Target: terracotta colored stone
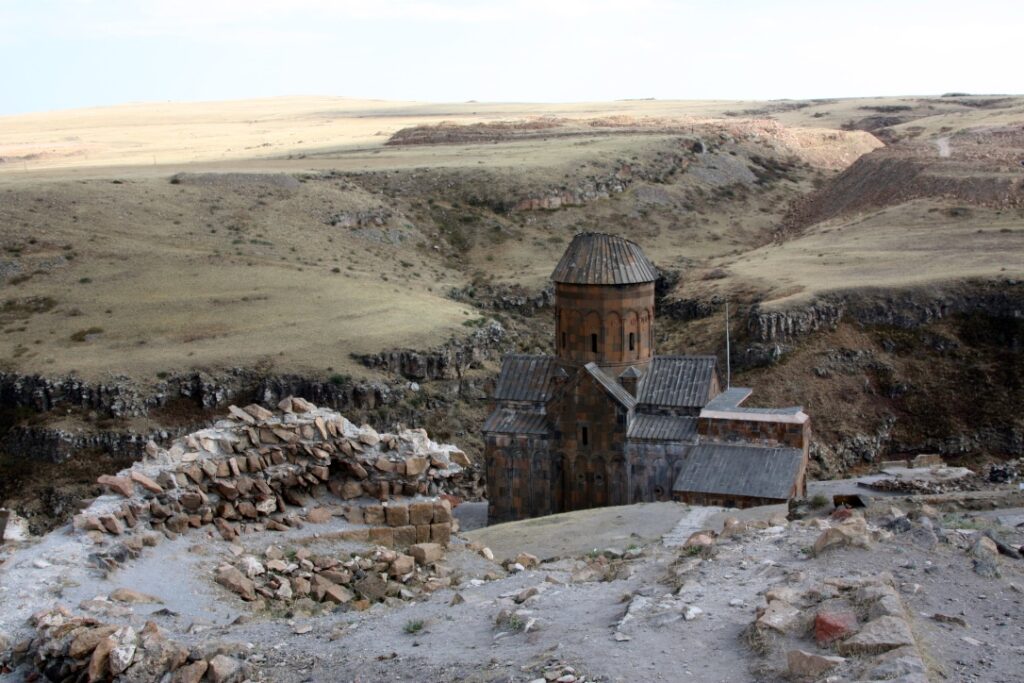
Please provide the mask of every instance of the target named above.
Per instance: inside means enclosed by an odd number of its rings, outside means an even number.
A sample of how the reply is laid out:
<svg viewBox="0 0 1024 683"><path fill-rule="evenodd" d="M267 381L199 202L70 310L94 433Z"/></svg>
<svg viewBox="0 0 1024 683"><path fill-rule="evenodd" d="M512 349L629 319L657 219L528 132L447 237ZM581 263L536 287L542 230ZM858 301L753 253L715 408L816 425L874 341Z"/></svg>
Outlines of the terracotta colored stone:
<svg viewBox="0 0 1024 683"><path fill-rule="evenodd" d="M858 622L856 615L850 611L820 611L815 615L814 628L814 636L819 645L824 646L852 635L857 630Z"/></svg>

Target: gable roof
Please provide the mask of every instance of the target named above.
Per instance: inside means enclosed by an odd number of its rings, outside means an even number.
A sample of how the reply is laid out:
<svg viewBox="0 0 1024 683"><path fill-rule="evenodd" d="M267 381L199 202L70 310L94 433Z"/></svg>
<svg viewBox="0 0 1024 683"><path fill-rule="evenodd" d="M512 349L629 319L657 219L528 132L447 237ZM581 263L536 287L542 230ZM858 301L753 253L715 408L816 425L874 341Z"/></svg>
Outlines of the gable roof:
<svg viewBox="0 0 1024 683"><path fill-rule="evenodd" d="M549 356L517 355L513 354L504 357L499 377L492 398L496 400L535 402L547 402L551 396L553 378L558 368L556 358Z"/></svg>
<svg viewBox="0 0 1024 683"><path fill-rule="evenodd" d="M696 439L698 418L639 414L635 414L629 425L627 438L638 440L667 441L692 441Z"/></svg>
<svg viewBox="0 0 1024 683"><path fill-rule="evenodd" d="M546 423L545 414L504 408L496 408L485 421L482 431L496 433L521 434L547 434L549 430Z"/></svg>
<svg viewBox="0 0 1024 683"><path fill-rule="evenodd" d="M557 283L610 285L652 282L658 278L658 272L637 244L618 236L599 233L582 233L575 236L552 273L552 280Z"/></svg>
<svg viewBox="0 0 1024 683"><path fill-rule="evenodd" d="M586 364L584 368L612 397L628 410L631 410L637 403L636 399L624 388L616 381L603 372L596 363L591 362Z"/></svg>
<svg viewBox="0 0 1024 683"><path fill-rule="evenodd" d="M777 499L788 499L795 484L801 465L803 455L801 449L766 447L747 445L708 443L695 445L684 460L672 491L742 496Z"/></svg>
<svg viewBox="0 0 1024 683"><path fill-rule="evenodd" d="M638 385L637 396L637 403L680 408L701 408L708 402L715 377L717 361L716 356L655 356L651 361L643 378Z"/></svg>

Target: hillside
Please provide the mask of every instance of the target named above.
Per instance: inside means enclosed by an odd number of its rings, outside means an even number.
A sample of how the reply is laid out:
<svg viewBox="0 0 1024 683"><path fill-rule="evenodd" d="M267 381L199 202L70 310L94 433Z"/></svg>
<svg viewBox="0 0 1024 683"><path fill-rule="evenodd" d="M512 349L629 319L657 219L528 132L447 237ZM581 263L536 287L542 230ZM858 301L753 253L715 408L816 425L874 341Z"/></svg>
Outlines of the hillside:
<svg viewBox="0 0 1024 683"><path fill-rule="evenodd" d="M130 462L150 435L161 440L195 425L227 402L301 395L383 423L421 424L477 457L487 389L504 351L545 351L550 343L550 313L543 291L557 256L575 232L596 228L636 239L667 276L659 286L658 351L724 353L723 301L732 301L734 383L749 383L764 401L803 402L816 421L816 474L829 477L902 452L937 450L969 462L1020 454L1024 428L1012 406L1019 403L1024 224L1024 167L1020 163L1024 97L960 96L757 102L637 101L562 105L374 102L332 98L294 98L226 103L142 105L8 117L0 121L0 278L4 278L0 322L3 482L0 498L47 523L92 490L96 461ZM981 376L994 391L958 391Z"/></svg>

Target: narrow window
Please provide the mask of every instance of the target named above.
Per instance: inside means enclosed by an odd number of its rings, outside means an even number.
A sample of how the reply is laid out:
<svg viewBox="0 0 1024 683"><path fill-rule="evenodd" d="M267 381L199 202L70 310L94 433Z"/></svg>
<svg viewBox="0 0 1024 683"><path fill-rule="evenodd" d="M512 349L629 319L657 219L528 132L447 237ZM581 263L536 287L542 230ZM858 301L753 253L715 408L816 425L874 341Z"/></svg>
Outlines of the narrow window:
<svg viewBox="0 0 1024 683"><path fill-rule="evenodd" d="M629 350L631 351L635 350L635 333L631 332L629 334Z"/></svg>
<svg viewBox="0 0 1024 683"><path fill-rule="evenodd" d="M562 331L561 336L561 345L563 349L566 348L567 342L567 333Z"/></svg>
<svg viewBox="0 0 1024 683"><path fill-rule="evenodd" d="M581 430L581 441L583 446L587 446L589 441L588 427L582 425Z"/></svg>
<svg viewBox="0 0 1024 683"><path fill-rule="evenodd" d="M598 349L598 334L591 334L591 349L593 353L597 353Z"/></svg>

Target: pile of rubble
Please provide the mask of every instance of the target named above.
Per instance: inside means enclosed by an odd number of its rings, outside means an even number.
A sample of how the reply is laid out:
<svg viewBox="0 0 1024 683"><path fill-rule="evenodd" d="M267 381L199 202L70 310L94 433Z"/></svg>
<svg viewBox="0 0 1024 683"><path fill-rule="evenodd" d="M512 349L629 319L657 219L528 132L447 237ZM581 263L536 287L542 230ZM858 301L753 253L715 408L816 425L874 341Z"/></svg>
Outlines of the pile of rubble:
<svg viewBox="0 0 1024 683"><path fill-rule="evenodd" d="M831 676L841 675L852 680L884 680L897 679L906 683L927 683L927 669L917 647L906 611L890 575L871 579L830 578L806 590L783 586L768 590L765 595L766 605L757 611L755 620L746 634L748 642L765 657L784 644L789 680L819 680L827 674Z"/></svg>
<svg viewBox="0 0 1024 683"><path fill-rule="evenodd" d="M217 421L213 427L190 434L162 450L151 442L146 446L147 458L115 476L104 475L97 481L122 499L101 498L74 520L76 528L99 534L120 535L142 523L169 536L212 523L223 538L232 540L242 533L270 530L282 531L302 523L295 514L288 513L288 506L301 506L329 491L348 501L369 496L383 502L396 497L453 494L470 462L466 454L453 446L434 443L423 429L405 430L397 434L379 434L370 426L357 427L333 411L319 408L300 398L287 397L279 404L280 414L256 405L230 408L230 418ZM400 515L379 505L366 507L362 523L419 528L405 529L404 544L428 541L447 543L451 530L450 506L417 523L392 524ZM351 507L346 513L351 519L360 515ZM381 533L380 543L390 534Z"/></svg>
<svg viewBox="0 0 1024 683"><path fill-rule="evenodd" d="M343 558L314 554L305 547L287 552L276 546L268 547L262 561L252 555L242 555L235 562L222 564L216 571L216 582L237 594L244 600L270 606L280 603L289 605L301 600L347 606L357 610L365 610L373 604L391 599L410 600L451 585L452 579L442 562L445 555L443 547L435 542L410 545L407 554L379 546L368 554L353 553Z"/></svg>
<svg viewBox="0 0 1024 683"><path fill-rule="evenodd" d="M213 683L238 683L249 676L248 665L237 657L218 651L217 645L189 647L167 638L155 623L149 622L139 631L131 626L104 623L91 617L74 615L62 606L35 614L31 620L37 632L34 638L14 648L14 666L29 658L45 679L53 681L122 681L126 683L137 683L145 681L167 681L171 683L198 683L203 680Z"/></svg>

